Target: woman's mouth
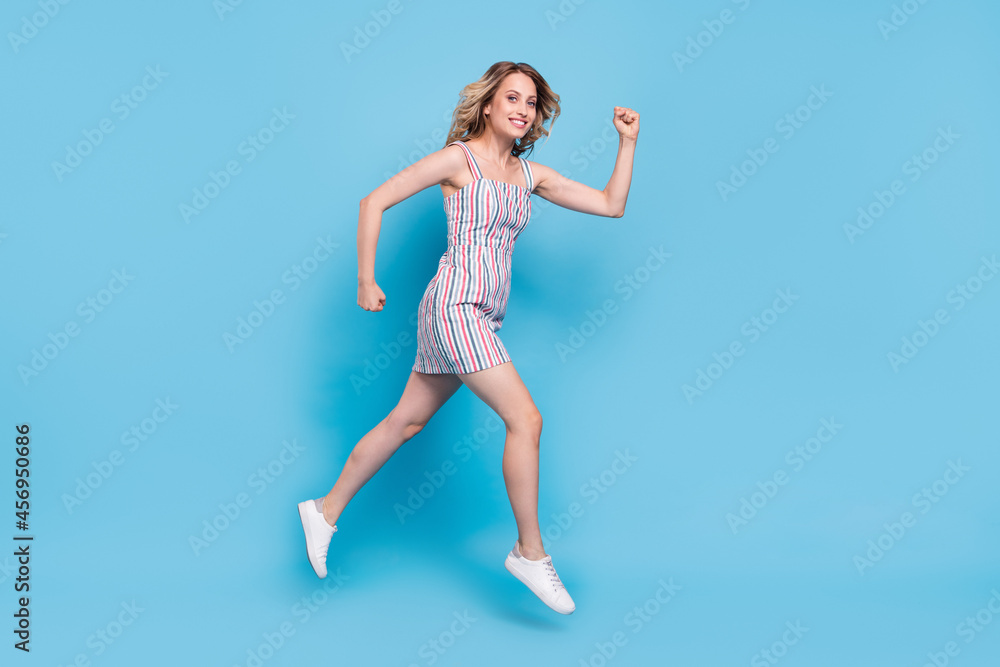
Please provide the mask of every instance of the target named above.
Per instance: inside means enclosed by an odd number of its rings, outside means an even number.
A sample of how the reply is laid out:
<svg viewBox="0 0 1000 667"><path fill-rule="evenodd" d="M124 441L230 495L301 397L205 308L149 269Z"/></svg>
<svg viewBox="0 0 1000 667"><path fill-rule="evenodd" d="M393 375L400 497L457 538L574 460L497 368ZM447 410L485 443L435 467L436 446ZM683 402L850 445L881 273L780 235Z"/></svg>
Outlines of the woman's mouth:
<svg viewBox="0 0 1000 667"><path fill-rule="evenodd" d="M523 120L515 119L509 119L512 124L516 127L520 129L522 129L526 126L527 122Z"/></svg>

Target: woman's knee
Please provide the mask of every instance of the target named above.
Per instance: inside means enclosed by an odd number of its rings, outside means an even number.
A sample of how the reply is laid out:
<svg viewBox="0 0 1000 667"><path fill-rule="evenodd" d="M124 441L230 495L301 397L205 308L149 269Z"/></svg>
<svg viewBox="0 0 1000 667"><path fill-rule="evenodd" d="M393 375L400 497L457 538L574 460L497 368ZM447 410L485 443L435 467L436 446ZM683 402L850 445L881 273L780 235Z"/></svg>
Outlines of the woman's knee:
<svg viewBox="0 0 1000 667"><path fill-rule="evenodd" d="M505 423L508 431L525 434L533 437L537 439L540 436L542 428L542 415L536 408L532 408L521 411L516 416L508 418Z"/></svg>
<svg viewBox="0 0 1000 667"><path fill-rule="evenodd" d="M411 422L402 427L402 436L404 442L409 440L419 433L426 424Z"/></svg>
<svg viewBox="0 0 1000 667"><path fill-rule="evenodd" d="M387 427L405 442L411 439L421 431L427 423L423 421L396 415L395 409L386 418Z"/></svg>

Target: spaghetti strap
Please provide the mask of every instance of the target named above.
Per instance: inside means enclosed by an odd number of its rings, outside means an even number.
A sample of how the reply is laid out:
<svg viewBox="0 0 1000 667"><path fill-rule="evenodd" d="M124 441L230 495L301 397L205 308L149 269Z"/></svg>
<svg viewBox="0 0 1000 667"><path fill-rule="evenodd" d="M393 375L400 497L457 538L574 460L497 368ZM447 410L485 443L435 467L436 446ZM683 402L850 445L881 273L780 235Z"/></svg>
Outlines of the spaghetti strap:
<svg viewBox="0 0 1000 667"><path fill-rule="evenodd" d="M461 140L457 140L451 143L454 144L459 144L465 153L471 170L473 175L473 180L478 180L483 178L482 174L470 150Z"/></svg>
<svg viewBox="0 0 1000 667"><path fill-rule="evenodd" d="M533 174L529 163L525 158L519 157L519 160L521 160L522 165L525 176L525 180L528 192L531 193L533 190Z"/></svg>
<svg viewBox="0 0 1000 667"><path fill-rule="evenodd" d="M472 172L474 181L482 179L485 180L493 180L491 179L484 179L476 161L470 150L461 140L456 140L448 145L457 144L462 147L466 155L468 163ZM530 194L533 189L533 174L530 166L527 160L518 156L521 163L526 185L526 189Z"/></svg>

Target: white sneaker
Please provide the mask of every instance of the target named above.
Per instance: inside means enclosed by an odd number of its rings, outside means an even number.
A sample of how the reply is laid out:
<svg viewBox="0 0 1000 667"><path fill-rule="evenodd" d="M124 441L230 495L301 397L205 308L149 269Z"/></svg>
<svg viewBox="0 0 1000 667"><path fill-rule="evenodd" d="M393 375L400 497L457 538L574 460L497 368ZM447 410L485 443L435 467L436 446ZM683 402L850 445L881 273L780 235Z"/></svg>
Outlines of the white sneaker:
<svg viewBox="0 0 1000 667"><path fill-rule="evenodd" d="M552 564L550 555L538 560L530 560L523 557L516 541L514 547L507 557L505 563L506 569L522 582L548 606L558 613L565 614L572 614L575 610L575 604L561 581Z"/></svg>
<svg viewBox="0 0 1000 667"><path fill-rule="evenodd" d="M311 499L298 503L298 510L305 536L308 558L317 575L321 578L327 577L326 558L329 545L332 536L337 530L337 526L331 526L324 517L322 511L322 499Z"/></svg>

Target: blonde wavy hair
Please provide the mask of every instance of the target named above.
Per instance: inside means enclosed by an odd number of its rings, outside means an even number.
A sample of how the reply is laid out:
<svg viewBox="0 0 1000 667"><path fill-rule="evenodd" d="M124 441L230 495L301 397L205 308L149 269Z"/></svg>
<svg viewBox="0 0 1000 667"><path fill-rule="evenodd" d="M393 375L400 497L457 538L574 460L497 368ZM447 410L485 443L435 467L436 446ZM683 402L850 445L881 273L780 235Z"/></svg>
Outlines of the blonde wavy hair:
<svg viewBox="0 0 1000 667"><path fill-rule="evenodd" d="M453 141L474 139L482 135L486 130L486 117L483 113L483 107L492 100L506 76L514 72L523 73L532 79L536 88L536 116L529 131L519 139L515 140L511 154L516 157L532 151L535 141L544 135L548 137L551 133L543 125L548 120L550 129L560 113L559 96L553 92L543 77L532 67L526 63L516 63L509 61L501 61L493 64L480 79L465 86L459 94L459 102L453 112L451 126L444 146L450 145Z"/></svg>

